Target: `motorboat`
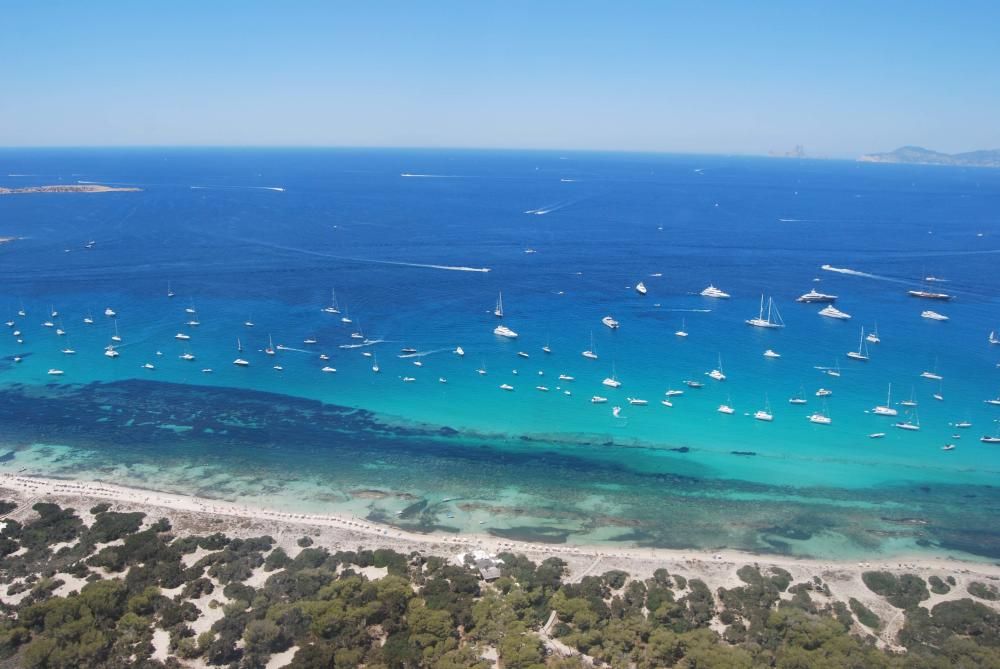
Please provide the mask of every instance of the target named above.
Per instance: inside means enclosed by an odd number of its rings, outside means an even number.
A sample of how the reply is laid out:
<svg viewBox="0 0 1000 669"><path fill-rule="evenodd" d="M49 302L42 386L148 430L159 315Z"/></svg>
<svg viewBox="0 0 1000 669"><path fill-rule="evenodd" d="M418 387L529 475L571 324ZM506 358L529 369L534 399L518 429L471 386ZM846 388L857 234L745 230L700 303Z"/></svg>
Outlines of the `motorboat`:
<svg viewBox="0 0 1000 669"><path fill-rule="evenodd" d="M646 295L648 291L646 287L642 281L641 281L636 284L635 288L636 292L642 295Z"/></svg>
<svg viewBox="0 0 1000 669"><path fill-rule="evenodd" d="M908 295L919 298L946 301L951 300L953 296L948 294L921 290L908 290Z"/></svg>
<svg viewBox="0 0 1000 669"><path fill-rule="evenodd" d="M808 293L803 294L796 299L797 302L806 303L830 303L835 302L839 297L835 295L830 295L819 292L812 288Z"/></svg>
<svg viewBox="0 0 1000 669"><path fill-rule="evenodd" d="M611 316L610 315L602 318L601 321L604 325L613 330L620 328L620 323Z"/></svg>
<svg viewBox="0 0 1000 669"><path fill-rule="evenodd" d="M926 310L921 313L921 317L927 319L937 321L948 321L949 317L934 311L930 310Z"/></svg>
<svg viewBox="0 0 1000 669"><path fill-rule="evenodd" d="M518 337L518 334L507 326L501 324L496 327L493 331L495 335L506 338L510 338L513 339Z"/></svg>
<svg viewBox="0 0 1000 669"><path fill-rule="evenodd" d="M701 296L720 299L727 299L732 296L711 284L700 292Z"/></svg>

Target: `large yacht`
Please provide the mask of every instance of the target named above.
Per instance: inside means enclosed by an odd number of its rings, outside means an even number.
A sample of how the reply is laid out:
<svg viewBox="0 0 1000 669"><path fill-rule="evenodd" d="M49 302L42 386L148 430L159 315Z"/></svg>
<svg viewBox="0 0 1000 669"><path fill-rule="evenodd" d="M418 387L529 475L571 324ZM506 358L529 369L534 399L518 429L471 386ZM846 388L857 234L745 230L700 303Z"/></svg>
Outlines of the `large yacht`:
<svg viewBox="0 0 1000 669"><path fill-rule="evenodd" d="M796 301L806 303L831 303L837 300L838 296L825 294L812 289L808 292L798 297Z"/></svg>
<svg viewBox="0 0 1000 669"><path fill-rule="evenodd" d="M723 299L730 298L730 294L724 292L713 285L709 285L708 287L701 291L700 295L707 297Z"/></svg>
<svg viewBox="0 0 1000 669"><path fill-rule="evenodd" d="M518 334L507 326L501 324L496 327L493 331L495 335L507 338L513 339L518 337Z"/></svg>
<svg viewBox="0 0 1000 669"><path fill-rule="evenodd" d="M817 313L822 316L834 319L848 320L852 317L848 314L830 305L828 305Z"/></svg>

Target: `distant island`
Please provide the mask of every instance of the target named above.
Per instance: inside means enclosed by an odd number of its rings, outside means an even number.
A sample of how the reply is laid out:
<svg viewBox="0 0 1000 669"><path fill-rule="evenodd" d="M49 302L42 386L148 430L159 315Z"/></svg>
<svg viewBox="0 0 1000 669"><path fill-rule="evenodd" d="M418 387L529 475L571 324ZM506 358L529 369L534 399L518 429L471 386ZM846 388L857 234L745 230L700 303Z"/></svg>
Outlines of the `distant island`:
<svg viewBox="0 0 1000 669"><path fill-rule="evenodd" d="M913 146L905 146L891 152L867 154L860 157L858 162L919 164L973 167L1000 167L1000 149L974 151L955 154L948 154Z"/></svg>
<svg viewBox="0 0 1000 669"><path fill-rule="evenodd" d="M72 184L70 185L55 185L37 186L17 188L10 188L0 187L0 195L31 193L95 193L118 192L135 192L143 190L135 187L114 187L95 184Z"/></svg>

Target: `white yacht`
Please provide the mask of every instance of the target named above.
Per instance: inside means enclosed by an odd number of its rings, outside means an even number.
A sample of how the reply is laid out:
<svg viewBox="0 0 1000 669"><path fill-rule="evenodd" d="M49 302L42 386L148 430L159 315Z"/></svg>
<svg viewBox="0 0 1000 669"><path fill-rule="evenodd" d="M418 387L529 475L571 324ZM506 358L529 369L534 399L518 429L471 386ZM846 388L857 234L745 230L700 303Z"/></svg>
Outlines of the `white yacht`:
<svg viewBox="0 0 1000 669"><path fill-rule="evenodd" d="M458 346L454 349L454 353L460 357L465 355L465 353L462 347Z"/></svg>
<svg viewBox="0 0 1000 669"><path fill-rule="evenodd" d="M992 345L1000 344L1000 338L995 331L991 331L988 337L988 342Z"/></svg>
<svg viewBox="0 0 1000 669"><path fill-rule="evenodd" d="M49 369L47 373L49 375L56 375L56 376L65 374L63 370L56 369L52 368L54 369Z"/></svg>
<svg viewBox="0 0 1000 669"><path fill-rule="evenodd" d="M684 380L684 384L691 388L698 389L703 388L704 384L698 381L694 380Z"/></svg>
<svg viewBox="0 0 1000 669"><path fill-rule="evenodd" d="M591 403L597 404L601 403L605 403L609 400L607 398L602 396L594 395L591 399Z"/></svg>
<svg viewBox="0 0 1000 669"><path fill-rule="evenodd" d="M819 292L812 288L809 292L798 297L796 301L804 303L830 303L835 302L839 297L835 295L830 295Z"/></svg>
<svg viewBox="0 0 1000 669"><path fill-rule="evenodd" d="M75 349L69 348L65 348L60 351L64 354L71 355L76 353Z"/></svg>
<svg viewBox="0 0 1000 669"><path fill-rule="evenodd" d="M891 382L888 387L887 398L885 405L877 406L872 409L872 413L876 415L889 416L894 416L898 415L898 410L892 407L891 400Z"/></svg>
<svg viewBox="0 0 1000 669"><path fill-rule="evenodd" d="M528 353L523 351L519 351L517 354L518 357L524 358L528 358L530 357Z"/></svg>
<svg viewBox="0 0 1000 669"><path fill-rule="evenodd" d="M536 386L536 390L538 390L542 392L548 392L549 390L548 386L538 385L540 386Z"/></svg>
<svg viewBox="0 0 1000 669"><path fill-rule="evenodd" d="M822 316L834 319L849 320L852 316L830 305L828 305L817 313Z"/></svg>
<svg viewBox="0 0 1000 669"><path fill-rule="evenodd" d="M264 350L265 354L270 355L275 355L275 348L273 344L273 339L269 333L268 340L268 346Z"/></svg>
<svg viewBox="0 0 1000 669"><path fill-rule="evenodd" d="M195 356L189 352L186 352L180 356L179 357L184 360L188 361L192 361L195 360Z"/></svg>
<svg viewBox="0 0 1000 669"><path fill-rule="evenodd" d="M950 451L955 449L957 447L953 444L948 444L946 445L941 447L942 452L943 451Z"/></svg>
<svg viewBox="0 0 1000 669"><path fill-rule="evenodd" d="M244 322L244 326L250 328L255 327L255 323L252 320L252 318L247 318L249 319Z"/></svg>
<svg viewBox="0 0 1000 669"><path fill-rule="evenodd" d="M920 373L920 377L931 380L936 380L940 381L944 379L942 376L936 373L936 371L924 371Z"/></svg>
<svg viewBox="0 0 1000 669"><path fill-rule="evenodd" d="M151 363L146 362L142 367L145 369L151 370L155 369L155 366Z"/></svg>
<svg viewBox="0 0 1000 669"><path fill-rule="evenodd" d="M182 340L189 340L191 339L190 335L189 335L185 333L178 333L176 334L175 335L175 339Z"/></svg>
<svg viewBox="0 0 1000 669"><path fill-rule="evenodd" d="M934 311L930 310L926 310L921 313L921 317L926 319L938 321L948 321L949 317Z"/></svg>
<svg viewBox="0 0 1000 669"><path fill-rule="evenodd" d="M121 342L122 340L119 334L117 326L117 319L114 322L114 335L111 336L111 340L115 342Z"/></svg>
<svg viewBox="0 0 1000 669"><path fill-rule="evenodd" d="M776 359L781 357L780 354L771 349L767 349L763 354L764 357L769 358Z"/></svg>
<svg viewBox="0 0 1000 669"><path fill-rule="evenodd" d="M726 299L732 297L727 293L710 284L709 286L700 292L700 295L706 297L722 299Z"/></svg>
<svg viewBox="0 0 1000 669"><path fill-rule="evenodd" d="M984 400L984 404L985 403L996 406L1000 406L1000 397L996 397L998 398L993 398Z"/></svg>
<svg viewBox="0 0 1000 669"><path fill-rule="evenodd" d="M172 290L171 286L170 281L167 282L167 286L166 297L171 298L175 296L175 292Z"/></svg>
<svg viewBox="0 0 1000 669"><path fill-rule="evenodd" d="M340 312L337 302L335 293L335 289L331 289L331 300L330 305L323 308L322 309L323 312L333 314L339 314Z"/></svg>
<svg viewBox="0 0 1000 669"><path fill-rule="evenodd" d="M770 408L769 404L765 398L765 408L760 410L756 411L753 416L757 420L767 422L773 421L773 415Z"/></svg>
<svg viewBox="0 0 1000 669"><path fill-rule="evenodd" d="M335 373L336 369L332 367L328 366L325 366L321 368L321 372L328 373Z"/></svg>
<svg viewBox="0 0 1000 669"><path fill-rule="evenodd" d="M634 398L626 398L630 405L637 406L644 406L648 405L648 401L644 399Z"/></svg>
<svg viewBox="0 0 1000 669"><path fill-rule="evenodd" d="M565 374L560 374L557 378L561 381L571 382L575 380L575 377Z"/></svg>
<svg viewBox="0 0 1000 669"><path fill-rule="evenodd" d="M908 295L919 298L936 300L947 301L952 300L952 295L947 294L921 290L908 290Z"/></svg>
<svg viewBox="0 0 1000 669"><path fill-rule="evenodd" d="M671 397L680 396L684 394L683 390L668 389L665 393L665 397Z"/></svg>
<svg viewBox="0 0 1000 669"><path fill-rule="evenodd" d="M770 329L783 328L784 324L779 312L773 302L773 298L768 297L767 308L767 314L765 319L764 312L764 294L761 295L760 308L758 317L744 321L751 326Z"/></svg>
<svg viewBox="0 0 1000 669"><path fill-rule="evenodd" d="M499 386L500 389L506 391L512 391L515 389L512 385L504 383Z"/></svg>
<svg viewBox="0 0 1000 669"><path fill-rule="evenodd" d="M495 335L500 336L505 338L509 338L513 339L518 337L517 333L505 325L501 324L496 327L493 331Z"/></svg>
<svg viewBox="0 0 1000 669"><path fill-rule="evenodd" d="M893 426L899 429L907 430L912 431L916 431L920 430L919 419L917 418L911 419L908 417L903 420L894 424Z"/></svg>
<svg viewBox="0 0 1000 669"><path fill-rule="evenodd" d="M104 314L105 316L114 318L116 316L116 312L109 307L105 309Z"/></svg>
<svg viewBox="0 0 1000 669"><path fill-rule="evenodd" d="M685 319L682 319L682 328L674 332L675 336L684 338L689 336L686 330L686 324Z"/></svg>
<svg viewBox="0 0 1000 669"><path fill-rule="evenodd" d="M666 399L662 400L661 399L661 404L667 407L673 407L673 403Z"/></svg>
<svg viewBox="0 0 1000 669"><path fill-rule="evenodd" d="M865 340L870 343L877 344L881 342L877 329L877 322L872 331L866 335Z"/></svg>
<svg viewBox="0 0 1000 669"><path fill-rule="evenodd" d="M706 373L706 375L713 379L721 382L726 380L726 376L723 371L721 360L721 353L718 359L718 364L717 368L711 370L711 371Z"/></svg>
<svg viewBox="0 0 1000 669"><path fill-rule="evenodd" d="M815 393L817 397L827 397L833 394L831 390L823 388L819 388L816 393Z"/></svg>
<svg viewBox="0 0 1000 669"><path fill-rule="evenodd" d="M729 401L728 397L726 403L722 404L717 408L717 412L728 415L731 415L735 413L735 411L731 404L730 399Z"/></svg>
<svg viewBox="0 0 1000 669"><path fill-rule="evenodd" d="M249 362L247 360L240 358L238 358L233 361L233 365L240 366L248 366Z"/></svg>
<svg viewBox="0 0 1000 669"><path fill-rule="evenodd" d="M642 295L647 295L647 289L643 282L641 281L636 284L635 288L636 292Z"/></svg>
<svg viewBox="0 0 1000 669"><path fill-rule="evenodd" d="M870 359L864 334L864 328L862 325L859 343L859 347L857 351L850 351L846 353L847 357L856 360L867 362Z"/></svg>
<svg viewBox="0 0 1000 669"><path fill-rule="evenodd" d="M604 325L613 330L620 328L620 323L611 316L610 315L602 318L601 321Z"/></svg>
<svg viewBox="0 0 1000 669"><path fill-rule="evenodd" d="M104 355L111 358L119 357L119 352L115 350L113 346L109 345L109 346L105 348Z"/></svg>
<svg viewBox="0 0 1000 669"><path fill-rule="evenodd" d="M94 319L88 314L83 320L84 324L92 324L94 323Z"/></svg>

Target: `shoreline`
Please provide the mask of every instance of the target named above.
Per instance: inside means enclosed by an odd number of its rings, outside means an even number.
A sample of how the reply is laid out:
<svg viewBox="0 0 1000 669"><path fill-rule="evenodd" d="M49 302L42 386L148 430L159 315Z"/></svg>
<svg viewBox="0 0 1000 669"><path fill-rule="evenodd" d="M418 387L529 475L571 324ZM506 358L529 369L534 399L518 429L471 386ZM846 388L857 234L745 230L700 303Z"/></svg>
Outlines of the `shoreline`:
<svg viewBox="0 0 1000 669"><path fill-rule="evenodd" d="M623 562L632 567L623 569L635 574L654 571L649 565L709 564L730 567L749 564L808 570L813 573L854 572L882 570L900 573L938 571L978 575L1000 580L1000 564L943 557L903 555L859 561L824 560L773 554L761 554L729 549L720 550L651 548L620 546L542 544L477 534L416 533L342 514L312 514L284 512L257 506L90 480L60 479L3 473L0 477L0 491L9 490L22 497L19 509L38 498L112 501L132 509L162 510L235 519L255 524L280 523L285 525L332 531L333 537L344 542L365 540L370 548L391 548L447 555L477 550L494 554L505 551L520 552L533 557L561 557L569 562L590 561Z"/></svg>

